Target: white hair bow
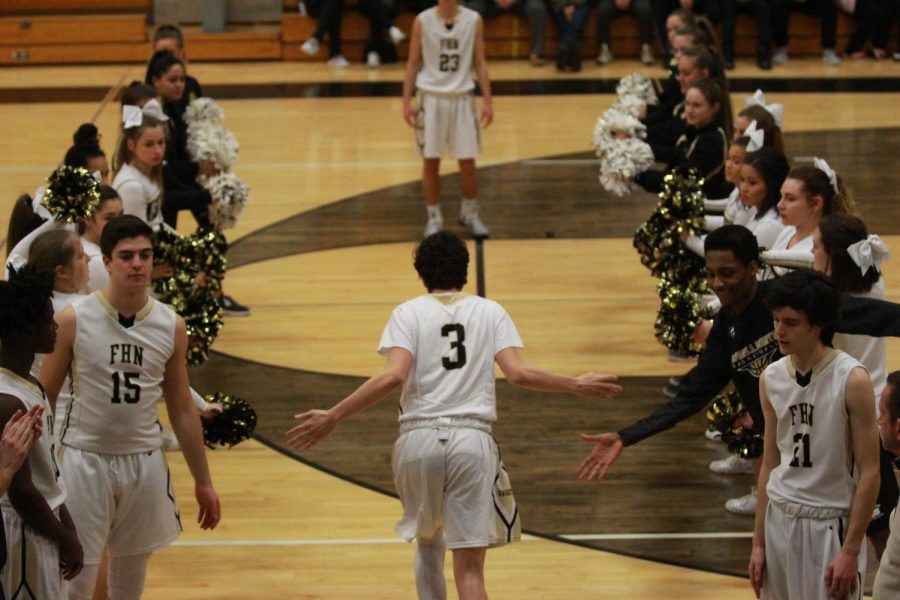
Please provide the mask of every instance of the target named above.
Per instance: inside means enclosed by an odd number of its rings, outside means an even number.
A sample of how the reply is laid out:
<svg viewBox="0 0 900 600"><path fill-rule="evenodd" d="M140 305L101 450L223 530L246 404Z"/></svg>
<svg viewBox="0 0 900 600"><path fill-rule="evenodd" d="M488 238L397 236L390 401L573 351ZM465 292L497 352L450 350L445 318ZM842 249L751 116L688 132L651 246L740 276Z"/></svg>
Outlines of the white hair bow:
<svg viewBox="0 0 900 600"><path fill-rule="evenodd" d="M836 194L839 194L839 187L836 173L825 160L817 157L814 157L813 161L814 167L820 170L826 174L833 189Z"/></svg>
<svg viewBox="0 0 900 600"><path fill-rule="evenodd" d="M869 269L874 267L876 271L881 272L881 265L884 260L890 259L890 253L887 247L877 234L871 234L866 238L847 247L847 251L851 258L860 268L862 275L865 275Z"/></svg>
<svg viewBox="0 0 900 600"><path fill-rule="evenodd" d="M760 106L769 112L773 117L777 126L782 129L783 116L784 114L784 105L775 103L767 105L764 93L761 89L757 89L752 96L744 96L746 107L757 105Z"/></svg>
<svg viewBox="0 0 900 600"><path fill-rule="evenodd" d="M744 135L748 137L749 141L746 148L749 153L760 149L763 147L765 139L765 134L764 130L758 129L756 120L753 120L745 130Z"/></svg>
<svg viewBox="0 0 900 600"><path fill-rule="evenodd" d="M141 107L130 105L123 105L122 110L123 129L128 129L134 127L138 127L142 124L144 114L163 122L168 121L168 118L163 111L162 107L156 99L151 99Z"/></svg>

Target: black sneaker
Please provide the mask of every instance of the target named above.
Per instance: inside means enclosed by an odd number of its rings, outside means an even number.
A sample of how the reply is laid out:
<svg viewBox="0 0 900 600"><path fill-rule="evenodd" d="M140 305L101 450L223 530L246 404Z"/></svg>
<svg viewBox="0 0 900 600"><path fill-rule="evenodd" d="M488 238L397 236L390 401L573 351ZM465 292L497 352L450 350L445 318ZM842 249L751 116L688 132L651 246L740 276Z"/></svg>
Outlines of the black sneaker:
<svg viewBox="0 0 900 600"><path fill-rule="evenodd" d="M219 301L224 315L233 316L249 316L251 311L249 307L241 304L228 295L223 295Z"/></svg>

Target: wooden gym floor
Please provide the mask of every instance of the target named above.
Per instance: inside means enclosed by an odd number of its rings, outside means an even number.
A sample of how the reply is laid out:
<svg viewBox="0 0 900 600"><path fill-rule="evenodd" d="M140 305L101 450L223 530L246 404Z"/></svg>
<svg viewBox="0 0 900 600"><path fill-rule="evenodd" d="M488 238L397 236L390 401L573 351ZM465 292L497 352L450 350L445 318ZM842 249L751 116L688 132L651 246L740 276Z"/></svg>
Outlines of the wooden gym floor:
<svg viewBox="0 0 900 600"><path fill-rule="evenodd" d="M195 511L189 478L180 454L169 454L187 530L177 544L153 557L145 598L413 598L412 550L392 533L400 510L390 480L390 451L396 428L393 398L356 418L315 450L296 455L284 448L282 435L295 411L331 405L382 364L373 351L392 306L421 292L409 258L424 223L417 154L400 114L400 65L331 73L322 65L272 64L193 65L190 70L221 103L242 148L235 170L251 185L253 202L233 231L228 291L254 308L252 317L227 319L210 363L192 371L192 381L203 393L218 390L249 399L259 411L258 440L209 454L225 517L216 532L199 532L190 518ZM496 122L483 136L479 198L494 237L486 245L487 295L505 305L518 325L530 361L572 374L591 369L620 373L627 390L619 400L599 405L572 398L532 394L499 383L500 419L495 431L513 478L525 528L534 534L522 543L488 553L488 585L492 598L752 598L744 573L752 519L726 514L721 503L748 490L751 478L714 476L705 466L725 451L702 437L702 416L625 451L603 483L576 482L575 469L589 447L576 439L579 431L612 431L643 415L664 400L659 390L668 376L683 373L690 365L670 362L652 336L656 285L631 250L631 232L651 210L654 198L641 192L624 199L609 198L599 186L589 144L595 120L611 102L614 80L636 70L656 75L659 71L622 60L607 68L589 66L575 78L516 62L493 62ZM900 248L900 218L896 206L900 81L897 63L847 64L834 68L796 59L762 83L770 100L786 104L786 146L793 161L824 155L854 188L865 220L895 248ZM111 156L118 125L118 103L108 101L117 86L142 76L140 66L0 69L0 119L5 143L0 151L0 225L4 230L12 201L23 191L32 192L60 159L77 125L95 118ZM458 183L452 161L444 161L442 191L446 222L455 222ZM734 90L752 91L761 73L745 62L732 74ZM886 263L889 297L900 301L898 271ZM889 360L897 361L897 342L890 341ZM191 218L184 216L180 228L189 232Z"/></svg>

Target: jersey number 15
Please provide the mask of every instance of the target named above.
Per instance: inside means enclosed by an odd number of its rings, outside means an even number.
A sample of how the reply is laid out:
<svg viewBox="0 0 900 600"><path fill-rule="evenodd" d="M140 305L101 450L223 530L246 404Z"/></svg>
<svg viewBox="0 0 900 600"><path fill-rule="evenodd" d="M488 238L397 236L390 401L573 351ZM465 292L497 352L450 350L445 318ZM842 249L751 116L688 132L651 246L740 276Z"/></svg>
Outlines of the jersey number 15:
<svg viewBox="0 0 900 600"><path fill-rule="evenodd" d="M115 372L112 374L113 392L111 399L112 403L119 404L123 401L128 404L137 404L140 400L140 393L141 389L136 381L139 377L141 373L133 372L127 372L121 373Z"/></svg>

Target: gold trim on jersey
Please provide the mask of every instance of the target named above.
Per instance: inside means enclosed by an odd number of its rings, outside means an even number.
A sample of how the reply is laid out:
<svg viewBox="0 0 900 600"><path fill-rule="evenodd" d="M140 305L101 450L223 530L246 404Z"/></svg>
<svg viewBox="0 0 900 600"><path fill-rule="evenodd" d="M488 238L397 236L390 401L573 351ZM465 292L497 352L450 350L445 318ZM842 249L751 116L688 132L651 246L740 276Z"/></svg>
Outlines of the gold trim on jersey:
<svg viewBox="0 0 900 600"><path fill-rule="evenodd" d="M838 355L839 351L837 349L831 348L819 362L813 367L810 382L812 382L823 370L829 366ZM788 373L792 380L796 381L797 373L797 369L793 362L793 355L787 356L786 365L788 369Z"/></svg>
<svg viewBox="0 0 900 600"><path fill-rule="evenodd" d="M101 290L97 290L93 294L98 300L109 316L117 322L119 321L119 313L111 304ZM148 295L146 304L134 315L134 324L137 325L144 321L149 316L153 309L155 301L152 297Z"/></svg>
<svg viewBox="0 0 900 600"><path fill-rule="evenodd" d="M445 305L450 305L460 301L469 296L469 294L462 292L442 292L438 293L430 293L427 295Z"/></svg>
<svg viewBox="0 0 900 600"><path fill-rule="evenodd" d="M36 384L25 378L21 377L15 373L5 368L0 367L0 374L5 374L14 380L19 382L26 387L35 395L43 400L45 397L44 389L38 384Z"/></svg>

